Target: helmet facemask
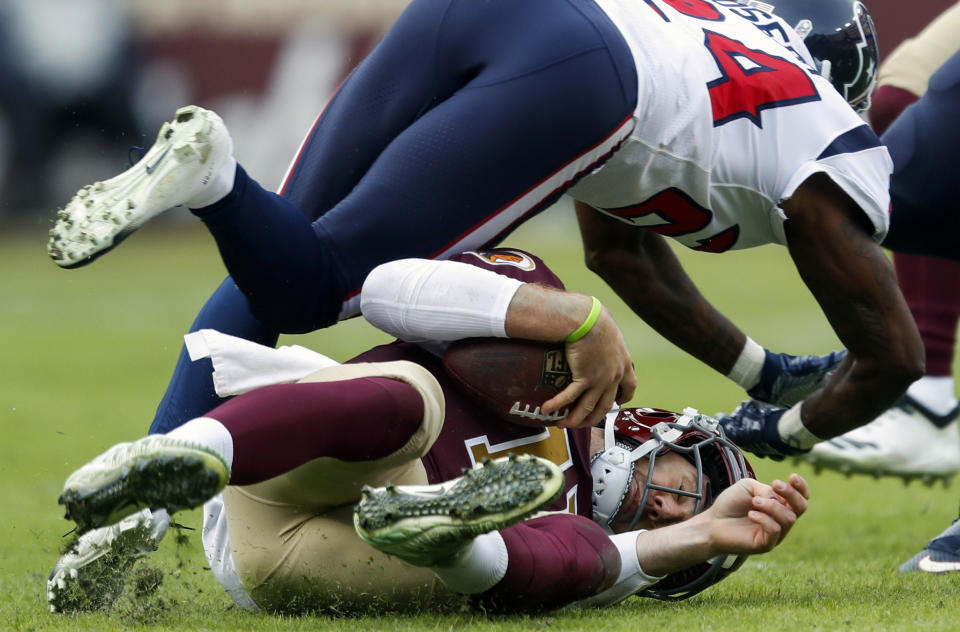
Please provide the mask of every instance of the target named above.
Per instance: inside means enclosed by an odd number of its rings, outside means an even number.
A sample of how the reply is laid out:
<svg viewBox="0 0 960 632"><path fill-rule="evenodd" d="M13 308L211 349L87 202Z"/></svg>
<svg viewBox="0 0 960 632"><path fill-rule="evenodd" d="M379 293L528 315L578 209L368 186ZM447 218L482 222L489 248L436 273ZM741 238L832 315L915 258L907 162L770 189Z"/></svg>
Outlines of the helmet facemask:
<svg viewBox="0 0 960 632"><path fill-rule="evenodd" d="M716 496L742 478L754 478L753 471L740 450L726 438L717 421L689 407L680 414L657 409L641 408L610 411L604 421L604 450L591 460L591 471L594 480L593 497L593 519L609 533L614 533L611 524L620 512L628 495L638 461L647 457L645 488L628 530L633 530L641 518L651 489L695 499L694 515L708 508ZM741 566L746 557L741 555L720 555L712 559L668 575L638 594L663 600L682 600L694 595L725 577ZM697 481L694 489L686 490L651 483L658 458L670 452L681 455L695 468Z"/></svg>
<svg viewBox="0 0 960 632"><path fill-rule="evenodd" d="M604 450L592 458L594 520L613 534L612 524L623 509L638 468L645 470L644 488L627 530L633 530L641 519L653 490L695 500L692 516L709 507L715 495L750 471L741 452L723 436L723 432L715 420L688 407L682 414L652 409L630 409L610 411L604 423ZM654 483L654 472L660 458L671 452L682 457L695 469L694 484L690 490Z"/></svg>

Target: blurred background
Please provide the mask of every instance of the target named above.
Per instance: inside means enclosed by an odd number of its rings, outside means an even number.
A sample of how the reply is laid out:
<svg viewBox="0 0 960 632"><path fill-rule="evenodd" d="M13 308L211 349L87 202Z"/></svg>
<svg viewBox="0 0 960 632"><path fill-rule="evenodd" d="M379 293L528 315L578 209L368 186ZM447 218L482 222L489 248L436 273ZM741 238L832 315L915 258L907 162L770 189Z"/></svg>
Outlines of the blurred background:
<svg viewBox="0 0 960 632"><path fill-rule="evenodd" d="M335 88L405 6L404 0L274 0L268 3L231 0L0 0L0 222L34 222L39 215L44 221L83 184L112 175L127 167L129 147L151 145L159 127L181 105L196 103L218 111L228 123L237 146L237 156L267 188L277 186L297 145Z"/></svg>
<svg viewBox="0 0 960 632"><path fill-rule="evenodd" d="M127 167L129 148L150 145L161 123L178 107L192 102L219 111L232 131L239 160L264 186L275 189L303 135L342 78L364 55L404 7L405 0L169 0L0 0L0 225L48 226L53 209L62 204L82 185L111 175ZM952 0L924 0L907 4L899 0L868 0L867 5L875 19L882 53L888 52L905 37L915 33Z"/></svg>

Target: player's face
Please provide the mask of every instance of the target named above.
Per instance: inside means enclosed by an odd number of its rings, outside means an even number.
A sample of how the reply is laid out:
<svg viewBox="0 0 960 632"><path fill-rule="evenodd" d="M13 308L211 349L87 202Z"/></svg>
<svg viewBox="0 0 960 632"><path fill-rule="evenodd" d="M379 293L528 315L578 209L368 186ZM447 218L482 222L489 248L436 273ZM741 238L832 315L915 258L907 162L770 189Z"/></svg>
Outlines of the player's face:
<svg viewBox="0 0 960 632"><path fill-rule="evenodd" d="M687 496L651 489L640 517L633 529L652 529L683 521L693 516L697 499ZM669 452L657 457L651 481L656 485L694 492L697 488L696 468L680 455ZM621 509L610 525L615 532L622 532L629 529L644 491L649 461L645 458L634 463L634 476Z"/></svg>

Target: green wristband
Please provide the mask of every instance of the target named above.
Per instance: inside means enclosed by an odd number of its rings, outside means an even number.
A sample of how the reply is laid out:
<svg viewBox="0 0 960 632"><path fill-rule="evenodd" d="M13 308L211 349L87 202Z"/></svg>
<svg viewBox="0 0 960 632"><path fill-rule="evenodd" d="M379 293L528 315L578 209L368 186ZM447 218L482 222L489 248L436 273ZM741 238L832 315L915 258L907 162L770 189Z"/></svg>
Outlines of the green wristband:
<svg viewBox="0 0 960 632"><path fill-rule="evenodd" d="M587 317L584 322L565 339L565 343L572 343L579 340L589 333L597 321L602 309L602 305L596 297L592 297L592 307Z"/></svg>

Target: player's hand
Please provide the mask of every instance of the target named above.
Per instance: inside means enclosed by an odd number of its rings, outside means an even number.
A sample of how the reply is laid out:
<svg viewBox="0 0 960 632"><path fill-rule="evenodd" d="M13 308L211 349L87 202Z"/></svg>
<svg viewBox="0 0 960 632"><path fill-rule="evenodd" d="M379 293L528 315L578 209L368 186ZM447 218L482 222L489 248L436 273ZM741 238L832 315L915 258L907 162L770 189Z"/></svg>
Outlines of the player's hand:
<svg viewBox="0 0 960 632"><path fill-rule="evenodd" d="M808 483L798 474L792 473L788 481L774 480L771 486L752 479L742 479L722 492L706 512L710 519L709 536L714 554L752 554L770 551L786 537L797 520L807 510L810 493Z"/></svg>
<svg viewBox="0 0 960 632"><path fill-rule="evenodd" d="M759 383L747 392L751 398L781 407L789 408L823 386L847 355L847 350L842 350L820 356L812 355L796 356L765 350L765 358Z"/></svg>
<svg viewBox="0 0 960 632"><path fill-rule="evenodd" d="M557 424L564 427L588 427L596 425L616 402L621 403L631 400L638 383L630 355L621 332L606 307L603 307L600 316L591 330L581 340L566 344L565 352L574 380L560 393L543 404L542 411L548 413L568 407L571 413Z"/></svg>

